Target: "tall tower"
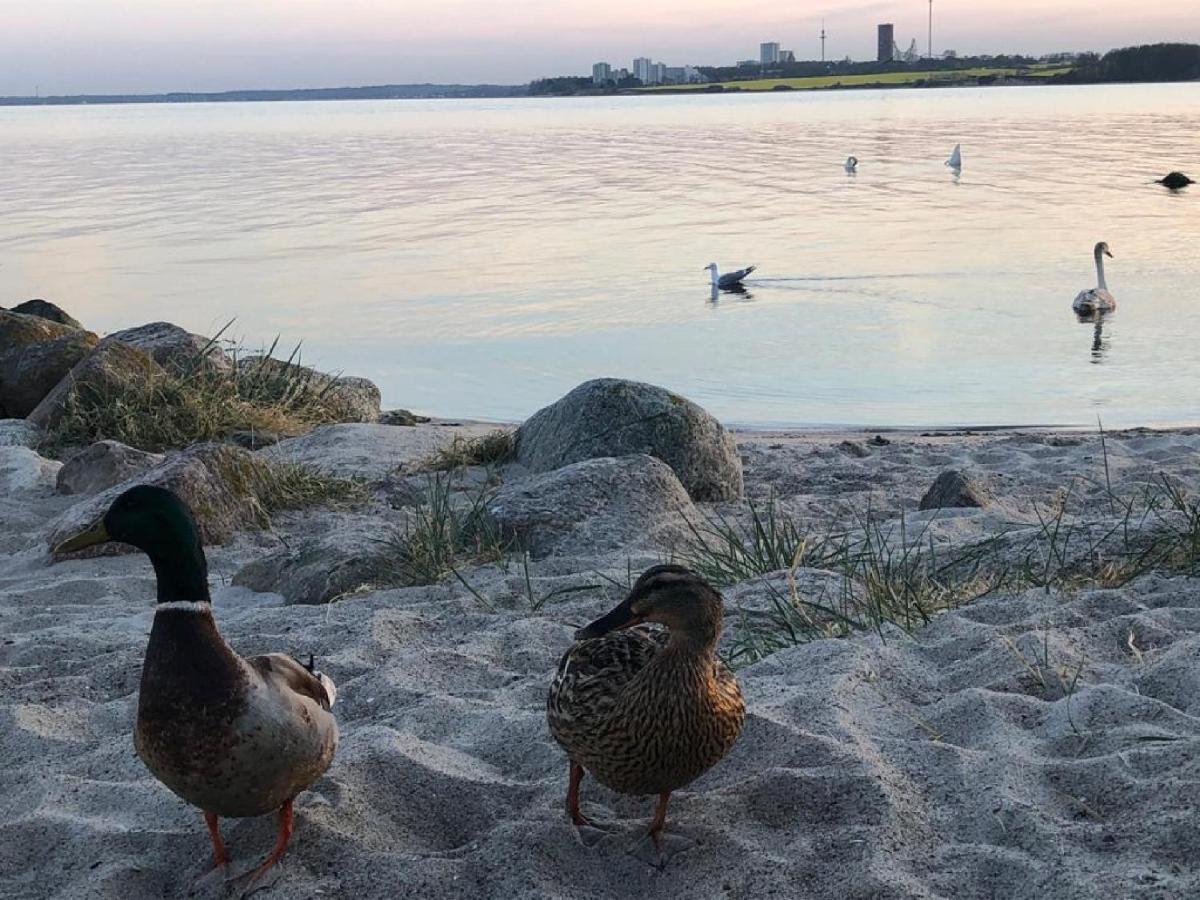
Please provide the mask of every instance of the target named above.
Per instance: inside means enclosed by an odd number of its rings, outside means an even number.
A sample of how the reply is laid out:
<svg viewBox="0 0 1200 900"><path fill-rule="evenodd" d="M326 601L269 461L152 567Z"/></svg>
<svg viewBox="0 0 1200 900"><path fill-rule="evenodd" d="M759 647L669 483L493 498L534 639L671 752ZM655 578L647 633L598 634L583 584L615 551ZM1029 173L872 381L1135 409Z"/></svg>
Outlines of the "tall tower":
<svg viewBox="0 0 1200 900"><path fill-rule="evenodd" d="M877 61L882 62L891 62L894 58L894 50L895 46L894 37L894 27L892 23L878 25L877 57Z"/></svg>
<svg viewBox="0 0 1200 900"><path fill-rule="evenodd" d="M928 58L933 60L932 41L932 16L933 0L929 0L928 38Z"/></svg>
<svg viewBox="0 0 1200 900"><path fill-rule="evenodd" d="M821 61L824 62L826 58L826 33L824 20L822 20L820 37L821 45Z"/></svg>

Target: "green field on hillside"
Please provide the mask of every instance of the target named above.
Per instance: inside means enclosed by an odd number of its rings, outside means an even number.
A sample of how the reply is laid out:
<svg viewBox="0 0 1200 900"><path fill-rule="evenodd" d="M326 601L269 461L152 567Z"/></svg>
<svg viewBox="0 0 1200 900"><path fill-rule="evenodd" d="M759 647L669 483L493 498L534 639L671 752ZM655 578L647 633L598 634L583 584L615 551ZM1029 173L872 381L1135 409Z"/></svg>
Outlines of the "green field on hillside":
<svg viewBox="0 0 1200 900"><path fill-rule="evenodd" d="M948 71L903 71L872 74L817 76L793 78L770 78L729 81L720 83L723 88L750 91L768 91L784 86L797 90L810 90L839 87L856 87L874 85L904 85L919 82L952 84L968 79L991 76L1001 77L1020 76L1045 78L1071 71L1071 66L1039 66L1030 68L1018 68L980 67ZM712 87L712 83L700 84L654 86L638 89L645 92L688 90L704 90Z"/></svg>

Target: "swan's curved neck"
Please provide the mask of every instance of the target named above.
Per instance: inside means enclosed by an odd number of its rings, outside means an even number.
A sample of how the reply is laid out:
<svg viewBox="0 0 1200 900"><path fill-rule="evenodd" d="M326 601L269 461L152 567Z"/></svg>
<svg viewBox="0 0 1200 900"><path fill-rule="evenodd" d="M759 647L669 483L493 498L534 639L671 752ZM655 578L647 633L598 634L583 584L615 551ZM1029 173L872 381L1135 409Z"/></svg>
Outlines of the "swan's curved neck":
<svg viewBox="0 0 1200 900"><path fill-rule="evenodd" d="M719 280L719 272L717 268L714 267L709 269L711 277L712 284L717 287Z"/></svg>
<svg viewBox="0 0 1200 900"><path fill-rule="evenodd" d="M1099 289L1107 290L1107 285L1105 276L1102 250L1097 249L1095 253L1095 260L1096 264Z"/></svg>

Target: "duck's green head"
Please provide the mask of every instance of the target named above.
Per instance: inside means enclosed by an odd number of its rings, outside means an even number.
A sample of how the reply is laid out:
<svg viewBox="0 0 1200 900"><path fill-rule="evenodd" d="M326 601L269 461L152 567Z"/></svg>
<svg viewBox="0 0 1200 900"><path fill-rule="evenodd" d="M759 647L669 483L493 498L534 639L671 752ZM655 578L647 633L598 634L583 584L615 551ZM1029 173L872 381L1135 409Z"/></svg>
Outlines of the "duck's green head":
<svg viewBox="0 0 1200 900"><path fill-rule="evenodd" d="M102 543L113 541L129 544L145 552L153 563L159 581L159 600L207 600L207 567L199 532L191 511L180 497L168 489L142 484L126 491L117 497L102 518L88 528L59 544L55 549L56 554L69 553Z"/></svg>
<svg viewBox="0 0 1200 900"><path fill-rule="evenodd" d="M674 636L687 637L703 643L715 642L720 632L723 610L722 596L704 579L687 568L677 565L657 565L644 572L623 602L606 615L578 631L575 636L577 640L596 638L613 631L646 622L653 622L666 626Z"/></svg>

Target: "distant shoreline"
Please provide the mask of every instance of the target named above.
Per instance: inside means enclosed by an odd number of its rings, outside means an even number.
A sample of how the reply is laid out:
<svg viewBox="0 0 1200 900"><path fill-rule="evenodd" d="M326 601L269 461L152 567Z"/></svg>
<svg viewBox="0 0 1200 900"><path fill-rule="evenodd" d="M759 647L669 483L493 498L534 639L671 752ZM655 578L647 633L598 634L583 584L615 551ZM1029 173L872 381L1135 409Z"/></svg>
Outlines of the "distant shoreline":
<svg viewBox="0 0 1200 900"><path fill-rule="evenodd" d="M76 95L45 97L0 97L0 108L137 105L189 105L255 103L289 103L380 100L581 99L601 97L624 97L689 96L700 97L798 93L850 92L872 90L943 90L968 88L1061 86L1084 87L1142 83L1137 81L1071 82L1052 81L1043 77L1027 77L1013 76L982 83L976 80L895 83L881 82L824 85L811 87L730 87L721 83L694 87L670 86L652 89L629 89L606 92L588 92L553 94L533 94L515 87L511 93L465 93L397 94L376 93L376 89L308 89L293 91L238 91L215 94L185 93L135 95ZM1182 80L1155 84L1191 84L1195 80Z"/></svg>

